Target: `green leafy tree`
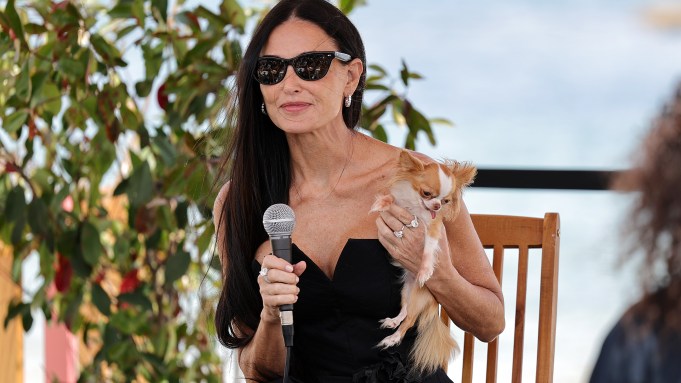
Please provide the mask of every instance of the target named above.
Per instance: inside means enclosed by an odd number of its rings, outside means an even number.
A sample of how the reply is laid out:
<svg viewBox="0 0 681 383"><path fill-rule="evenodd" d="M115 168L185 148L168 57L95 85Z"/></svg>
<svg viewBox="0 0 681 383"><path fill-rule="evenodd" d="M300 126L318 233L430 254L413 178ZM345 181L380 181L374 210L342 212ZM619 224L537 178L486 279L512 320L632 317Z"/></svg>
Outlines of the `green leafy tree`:
<svg viewBox="0 0 681 383"><path fill-rule="evenodd" d="M232 132L224 116L248 31L265 9L246 9L235 0L224 0L214 9L201 5L186 8L182 1L154 0L121 0L113 6L94 1L8 1L0 3L0 168L0 241L13 249L12 279L20 282L22 262L31 254L39 254L40 289L28 293L29 298L11 303L4 323L21 316L25 330L31 329L33 312L40 309L46 317L66 324L92 351L92 361L82 367L81 381L218 381L221 373L215 347L212 319L220 278L219 263L214 255L211 217L216 169L225 138ZM421 78L403 63L398 79L393 78L379 65L370 65L367 87L369 98L376 101L365 105L360 127L377 138L387 140L385 125L395 123L408 128L405 146L413 148L420 131L434 144L431 122L405 97L410 80ZM344 0L338 6L349 13L359 2Z"/></svg>

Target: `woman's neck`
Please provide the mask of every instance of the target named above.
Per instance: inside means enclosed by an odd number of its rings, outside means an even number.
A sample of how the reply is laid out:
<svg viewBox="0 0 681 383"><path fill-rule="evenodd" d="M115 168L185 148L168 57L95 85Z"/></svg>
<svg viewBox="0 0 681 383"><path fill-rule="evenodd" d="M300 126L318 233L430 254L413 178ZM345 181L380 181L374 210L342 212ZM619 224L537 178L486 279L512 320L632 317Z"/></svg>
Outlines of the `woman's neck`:
<svg viewBox="0 0 681 383"><path fill-rule="evenodd" d="M289 139L291 154L293 177L292 181L293 197L302 200L308 198L318 200L327 198L334 193L339 184L343 182L344 177L356 151L355 144L357 133L349 129L341 131L296 136Z"/></svg>

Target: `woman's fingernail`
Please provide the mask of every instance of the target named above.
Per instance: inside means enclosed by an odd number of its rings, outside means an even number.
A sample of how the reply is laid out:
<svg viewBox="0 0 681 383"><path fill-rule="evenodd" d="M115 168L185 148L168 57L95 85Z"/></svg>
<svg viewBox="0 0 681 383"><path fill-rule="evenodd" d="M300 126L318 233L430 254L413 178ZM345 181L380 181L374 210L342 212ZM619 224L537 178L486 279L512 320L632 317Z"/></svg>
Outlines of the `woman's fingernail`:
<svg viewBox="0 0 681 383"><path fill-rule="evenodd" d="M285 269L287 270L285 271L292 272L293 270L293 266L289 265L287 265Z"/></svg>
<svg viewBox="0 0 681 383"><path fill-rule="evenodd" d="M299 281L299 277L296 276L296 283L300 282Z"/></svg>

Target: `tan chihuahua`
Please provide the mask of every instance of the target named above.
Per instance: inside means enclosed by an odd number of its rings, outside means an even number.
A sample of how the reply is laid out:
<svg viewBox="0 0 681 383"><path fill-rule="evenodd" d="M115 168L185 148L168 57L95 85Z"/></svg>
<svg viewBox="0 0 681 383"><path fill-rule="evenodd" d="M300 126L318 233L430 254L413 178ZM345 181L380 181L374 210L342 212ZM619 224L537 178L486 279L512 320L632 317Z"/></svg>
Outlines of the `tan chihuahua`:
<svg viewBox="0 0 681 383"><path fill-rule="evenodd" d="M378 196L370 211L385 211L393 203L404 208L414 215L414 221L394 233L399 237L407 227L414 228L425 225L426 235L421 263L416 277L405 268L403 278L404 283L401 294L401 312L394 318L381 319L381 328L397 328L396 332L381 341L377 346L385 348L400 344L407 330L418 321L418 333L410 357L414 364L413 369L428 375L447 362L458 347L447 327L439 320L438 303L424 284L432 275L437 262L437 255L439 251L439 240L444 233L443 220L453 220L460 210L460 201L462 190L472 182L477 172L473 165L448 160L443 163L436 162L425 164L405 150L400 154L398 170L388 186L390 194Z"/></svg>

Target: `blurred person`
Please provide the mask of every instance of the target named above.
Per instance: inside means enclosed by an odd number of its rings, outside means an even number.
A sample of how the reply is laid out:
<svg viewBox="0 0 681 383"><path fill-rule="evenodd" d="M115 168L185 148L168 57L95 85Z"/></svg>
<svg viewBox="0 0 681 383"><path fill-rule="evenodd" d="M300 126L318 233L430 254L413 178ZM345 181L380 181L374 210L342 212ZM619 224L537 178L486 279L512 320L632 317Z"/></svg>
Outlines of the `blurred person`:
<svg viewBox="0 0 681 383"><path fill-rule="evenodd" d="M634 167L620 175L614 182L614 189L629 190L637 193L629 221L624 224L630 246L623 259L640 261L639 275L643 286L643 296L625 312L607 336L604 342L590 379L590 383L672 383L681 382L681 84L672 101L663 108L637 153Z"/></svg>
<svg viewBox="0 0 681 383"><path fill-rule="evenodd" d="M279 305L295 303L294 314L295 338L291 363L291 376L300 382L452 382L441 368L427 376L410 375L409 354L415 338L414 327L400 344L383 350L375 346L394 330L380 328L379 321L399 313L402 268L417 273L424 247L424 226L412 227L413 214L395 205L381 213L368 213L376 197L396 171L401 149L357 132L366 75L366 59L362 40L354 25L336 7L323 0L281 0L269 11L257 28L245 52L237 77L236 127L222 166L229 170L219 178L226 181L215 202L214 213L219 254L223 271L223 284L215 321L218 337L226 347L237 349L238 361L247 381L269 381L279 379L285 370L286 355L279 315ZM457 218L443 225L438 265L425 285L458 327L485 341L491 341L505 328L502 291L475 231L464 203ZM292 264L274 256L262 222L264 211L274 203L287 203L295 211L296 223L292 236ZM433 161L420 153L412 153L425 163Z"/></svg>

